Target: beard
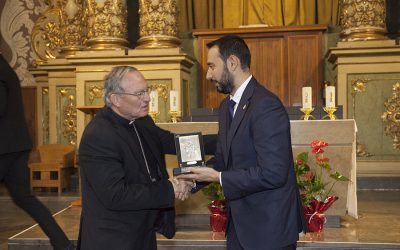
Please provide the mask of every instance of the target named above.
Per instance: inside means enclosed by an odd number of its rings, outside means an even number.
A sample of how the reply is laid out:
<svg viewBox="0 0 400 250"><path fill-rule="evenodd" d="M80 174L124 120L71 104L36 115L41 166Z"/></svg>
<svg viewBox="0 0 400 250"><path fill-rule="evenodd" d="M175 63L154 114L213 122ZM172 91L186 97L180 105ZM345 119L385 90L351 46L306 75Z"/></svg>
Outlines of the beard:
<svg viewBox="0 0 400 250"><path fill-rule="evenodd" d="M220 80L219 81L215 81L217 90L220 93L226 94L230 94L231 93L233 89L233 85L232 83L233 81L231 76L226 66L227 65L225 65L223 73Z"/></svg>

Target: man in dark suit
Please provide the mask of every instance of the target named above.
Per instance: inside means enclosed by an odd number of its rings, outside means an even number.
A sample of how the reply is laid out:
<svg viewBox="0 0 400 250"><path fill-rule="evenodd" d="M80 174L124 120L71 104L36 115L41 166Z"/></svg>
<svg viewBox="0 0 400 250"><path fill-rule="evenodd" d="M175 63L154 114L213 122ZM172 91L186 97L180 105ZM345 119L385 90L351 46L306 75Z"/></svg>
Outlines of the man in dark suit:
<svg viewBox="0 0 400 250"><path fill-rule="evenodd" d="M51 243L55 249L73 249L73 247L64 233L55 221L50 212L39 200L30 193L28 164L29 153L32 147L32 143L25 120L19 79L14 71L0 53L0 181L4 181L7 188L14 202L34 219L39 225L49 238Z"/></svg>
<svg viewBox="0 0 400 250"><path fill-rule="evenodd" d="M104 96L106 106L100 110L91 122L86 127L82 137L79 149L79 158L81 170L82 186L82 209L78 249L99 250L104 249L135 250L147 250L156 249L156 231L169 238L173 237L175 233L175 217L174 202L175 198L183 200L187 197L193 183L169 179L164 160L164 153L175 154L174 135L156 126L148 114L150 100L147 83L141 73L132 67L121 66L113 69L105 79Z"/></svg>
<svg viewBox="0 0 400 250"><path fill-rule="evenodd" d="M228 249L264 250L271 249L295 249L299 232L305 230L304 218L294 172L289 118L280 100L272 93L259 84L249 71L250 67L251 55L246 43L239 36L226 36L208 44L208 64L207 79L215 83L218 91L225 94L229 94L222 102L219 109L219 132L215 160L213 168L189 168L192 173L183 177L208 182L219 182L222 186L227 201L228 211L227 242Z"/></svg>

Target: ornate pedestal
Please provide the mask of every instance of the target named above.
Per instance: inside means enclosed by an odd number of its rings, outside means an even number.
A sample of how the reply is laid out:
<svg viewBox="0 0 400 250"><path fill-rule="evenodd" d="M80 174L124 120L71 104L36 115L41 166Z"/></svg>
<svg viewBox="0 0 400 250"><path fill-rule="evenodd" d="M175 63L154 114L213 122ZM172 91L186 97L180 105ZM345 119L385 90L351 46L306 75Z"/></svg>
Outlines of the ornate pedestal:
<svg viewBox="0 0 400 250"><path fill-rule="evenodd" d="M382 117L387 110L384 104L389 98L393 96L393 86L400 81L400 46L393 40L378 41L339 42L336 48L330 48L328 55L328 60L334 64L334 68L337 72L337 81L338 105L343 105L343 117L354 118L357 123L357 148L358 174L375 174L380 175L393 174L397 175L400 174L400 158L399 149L393 149L394 140L389 136L385 135L385 130L386 122L383 122Z"/></svg>

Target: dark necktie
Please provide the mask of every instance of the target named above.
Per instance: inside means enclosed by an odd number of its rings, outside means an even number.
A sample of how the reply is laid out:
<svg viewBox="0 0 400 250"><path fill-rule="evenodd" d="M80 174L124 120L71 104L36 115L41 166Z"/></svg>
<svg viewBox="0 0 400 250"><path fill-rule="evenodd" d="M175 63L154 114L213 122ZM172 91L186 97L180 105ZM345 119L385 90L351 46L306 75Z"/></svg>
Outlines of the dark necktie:
<svg viewBox="0 0 400 250"><path fill-rule="evenodd" d="M233 119L234 115L234 108L236 104L236 102L232 99L230 99L228 103L228 104L230 115L231 120Z"/></svg>
<svg viewBox="0 0 400 250"><path fill-rule="evenodd" d="M133 120L130 124L132 124L133 127L139 142L140 147L142 155L144 159L147 171L152 182L155 182L156 180L156 178L152 177L152 175L149 166L144 150L142 142L139 134L135 124Z"/></svg>

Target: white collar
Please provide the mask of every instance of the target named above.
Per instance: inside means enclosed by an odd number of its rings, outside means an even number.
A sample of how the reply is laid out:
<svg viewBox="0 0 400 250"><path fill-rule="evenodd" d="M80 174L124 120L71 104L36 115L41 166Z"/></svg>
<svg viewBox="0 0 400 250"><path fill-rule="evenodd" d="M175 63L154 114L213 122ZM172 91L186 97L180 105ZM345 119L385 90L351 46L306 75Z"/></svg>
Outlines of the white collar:
<svg viewBox="0 0 400 250"><path fill-rule="evenodd" d="M252 75L250 75L241 85L237 90L234 95L235 96L230 95L230 99L232 99L236 102L235 109L236 110L237 105L240 101L244 91L246 88L252 77Z"/></svg>

